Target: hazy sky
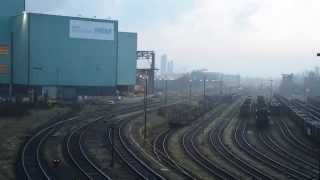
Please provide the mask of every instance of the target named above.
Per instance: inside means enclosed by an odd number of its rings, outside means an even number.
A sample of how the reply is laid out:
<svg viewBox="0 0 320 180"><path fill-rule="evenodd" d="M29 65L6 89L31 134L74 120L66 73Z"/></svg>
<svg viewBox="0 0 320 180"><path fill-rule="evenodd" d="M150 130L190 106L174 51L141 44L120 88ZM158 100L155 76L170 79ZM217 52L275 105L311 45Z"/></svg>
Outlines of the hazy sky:
<svg viewBox="0 0 320 180"><path fill-rule="evenodd" d="M111 18L119 20L120 30L138 32L139 40L139 49L154 50L159 54L166 53L170 59L174 60L178 69L184 69L206 68L211 71L215 71L253 76L268 77L278 77L281 73L298 72L320 65L320 58L314 57L320 49L320 0L174 0L54 0L27 0L27 10L32 11L75 16L80 14L85 17Z"/></svg>

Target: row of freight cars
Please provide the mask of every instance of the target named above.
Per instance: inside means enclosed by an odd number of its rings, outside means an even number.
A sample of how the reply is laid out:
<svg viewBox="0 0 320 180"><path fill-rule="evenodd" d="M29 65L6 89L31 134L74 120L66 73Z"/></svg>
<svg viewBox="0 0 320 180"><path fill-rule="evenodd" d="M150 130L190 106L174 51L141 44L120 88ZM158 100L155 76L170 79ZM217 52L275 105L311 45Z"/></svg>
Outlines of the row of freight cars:
<svg viewBox="0 0 320 180"><path fill-rule="evenodd" d="M276 96L277 98L281 103L283 111L287 113L291 119L293 119L299 126L303 128L304 133L312 140L316 142L320 142L320 118L308 112L308 107L302 108L303 104L296 104L299 102L290 101L284 97L280 96Z"/></svg>
<svg viewBox="0 0 320 180"><path fill-rule="evenodd" d="M269 121L270 121L270 117L269 117L271 113L269 109L269 107L272 109L272 113L276 114L279 110L279 107L277 103L270 103L271 106L269 106L268 105L265 98L263 96L259 96L254 100L251 96L247 97L242 105L241 104L240 111L240 117L246 117L246 118L254 116L257 128L263 129L268 127Z"/></svg>
<svg viewBox="0 0 320 180"><path fill-rule="evenodd" d="M172 128L177 128L189 125L190 124L209 111L214 108L219 104L226 103L230 103L234 101L238 98L238 96L232 95L225 95L223 96L217 95L213 96L206 96L205 99L200 100L197 105L192 104L188 103L179 104L171 106L170 109L166 109L166 107L160 108L158 112L159 115L166 116L169 120L169 126Z"/></svg>
<svg viewBox="0 0 320 180"><path fill-rule="evenodd" d="M273 100L268 104L263 96L258 96L255 100L251 97L247 97L243 103L240 108L240 117L246 118L255 117L255 120L257 128L263 129L267 128L270 120L270 115L279 115L283 113L287 114L292 119L301 127L303 128L305 134L313 141L320 142L320 117L308 112L309 107L302 107L306 104L302 104L296 101L291 101L281 96L276 95L274 100ZM318 104L313 104L314 106L318 106Z"/></svg>
<svg viewBox="0 0 320 180"><path fill-rule="evenodd" d="M258 96L257 99L255 109L256 120L256 124L258 128L266 128L268 126L270 117L269 119L270 112L267 105L265 98L262 96Z"/></svg>

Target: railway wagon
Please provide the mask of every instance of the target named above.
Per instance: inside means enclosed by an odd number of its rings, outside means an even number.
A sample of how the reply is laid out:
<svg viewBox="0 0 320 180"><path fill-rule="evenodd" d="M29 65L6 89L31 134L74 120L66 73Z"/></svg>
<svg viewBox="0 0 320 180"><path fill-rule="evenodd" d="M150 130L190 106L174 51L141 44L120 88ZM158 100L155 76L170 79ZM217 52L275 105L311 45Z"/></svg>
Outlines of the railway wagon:
<svg viewBox="0 0 320 180"><path fill-rule="evenodd" d="M202 99L198 101L198 105L200 109L200 112L203 113L212 108L215 107L218 103L223 102L228 102L225 99L226 96L214 95L212 96L206 96L205 99Z"/></svg>
<svg viewBox="0 0 320 180"><path fill-rule="evenodd" d="M225 95L221 97L223 102L230 103L237 99L239 96L235 94L229 94Z"/></svg>
<svg viewBox="0 0 320 180"><path fill-rule="evenodd" d="M300 110L293 104L285 98L280 96L277 96L277 98L281 104L283 109L287 110L285 111L291 119L295 121L295 122L299 127L303 128L304 133L313 141L318 142L320 142L320 119L310 114Z"/></svg>
<svg viewBox="0 0 320 180"><path fill-rule="evenodd" d="M279 102L275 100L273 100L270 104L270 113L273 115L280 115L281 113L281 106L280 102Z"/></svg>
<svg viewBox="0 0 320 180"><path fill-rule="evenodd" d="M256 108L256 113L255 111L256 119L256 126L261 129L267 128L269 124L269 117L270 113L268 109L267 105L263 96L259 96L257 97Z"/></svg>
<svg viewBox="0 0 320 180"><path fill-rule="evenodd" d="M253 107L252 103L252 99L253 98L249 97L248 98L247 97L242 105L241 104L240 111L240 117L248 117L252 115Z"/></svg>
<svg viewBox="0 0 320 180"><path fill-rule="evenodd" d="M167 109L168 116L169 122L169 126L173 128L177 128L185 126L191 123L199 117L200 117L202 113L199 107L186 104L181 104L173 106L169 109ZM163 111L164 109L160 110Z"/></svg>
<svg viewBox="0 0 320 180"><path fill-rule="evenodd" d="M320 142L320 122L318 121L310 120L312 121L308 120L310 121L305 121L304 124L304 130L307 136L313 140L317 142Z"/></svg>

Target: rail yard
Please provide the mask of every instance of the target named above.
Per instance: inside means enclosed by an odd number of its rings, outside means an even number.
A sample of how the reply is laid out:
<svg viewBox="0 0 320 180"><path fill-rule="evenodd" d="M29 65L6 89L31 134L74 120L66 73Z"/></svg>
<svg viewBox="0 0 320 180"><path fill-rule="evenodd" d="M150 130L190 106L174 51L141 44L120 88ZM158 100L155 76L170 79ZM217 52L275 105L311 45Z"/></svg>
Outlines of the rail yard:
<svg viewBox="0 0 320 180"><path fill-rule="evenodd" d="M300 9L301 5L281 7L273 0L269 3L253 2L226 3L208 0L194 2L186 1L144 1L134 2L122 0L85 1L75 0L62 1L18 0L2 0L0 13L0 180L221 180L320 180L320 67L307 71L310 56L302 53L298 45L308 46L315 45L314 36L312 41L298 40L302 38L308 38L306 29L299 29L308 25L310 18L296 17L290 13L283 17L281 13L290 10L304 14ZM300 20L304 20L300 28L293 26ZM319 12L312 9L312 17ZM278 31L273 33L272 24ZM291 63L285 63L286 57Z"/></svg>
<svg viewBox="0 0 320 180"><path fill-rule="evenodd" d="M145 135L143 103L140 99L135 102L117 104L113 106L98 107L94 112L84 114L80 112L60 119L38 128L29 136L21 147L16 167L16 179L317 179L319 174L319 165L317 160L318 150L314 134L308 134L301 124L304 120L300 117L304 109L304 103L294 100L289 100L282 96L275 96L273 101L279 103L278 109L279 113L261 113L257 108L261 111L269 111L265 104L263 96L216 95L206 97L205 101L202 96L194 99L191 105L183 99L169 99L166 105L160 98L150 98L147 104L147 131ZM315 108L318 104L309 104ZM316 133L315 127L311 132ZM316 114L316 110L311 110Z"/></svg>

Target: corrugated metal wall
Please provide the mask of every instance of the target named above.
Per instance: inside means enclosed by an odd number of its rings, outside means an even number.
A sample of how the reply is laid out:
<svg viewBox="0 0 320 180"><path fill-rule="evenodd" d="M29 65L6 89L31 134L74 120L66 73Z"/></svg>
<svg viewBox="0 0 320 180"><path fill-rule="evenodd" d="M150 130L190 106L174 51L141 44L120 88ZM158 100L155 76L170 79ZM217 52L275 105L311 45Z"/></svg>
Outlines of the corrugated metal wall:
<svg viewBox="0 0 320 180"><path fill-rule="evenodd" d="M27 84L28 82L28 18L26 14L18 16L16 16L13 20L13 28L12 28L14 36L13 37L13 47L14 51L13 64L13 83L18 84Z"/></svg>
<svg viewBox="0 0 320 180"><path fill-rule="evenodd" d="M114 40L104 40L84 39L70 38L69 34L70 20L97 21L101 21L89 19L35 14L28 14L27 20L29 25L29 34L26 28L25 31L14 30L19 34L15 34L18 44L27 32L30 43L26 43L27 47L21 47L20 53L24 48L30 52L29 56L23 60L30 61L21 63L23 57L19 60L19 50L15 51L14 66L14 70L21 71L14 74L14 83L26 85L59 86L116 86L117 82L117 55L118 25L117 21L102 21L109 22L114 24ZM16 18L16 25L21 24L21 18ZM29 72L25 72L26 65Z"/></svg>
<svg viewBox="0 0 320 180"><path fill-rule="evenodd" d="M118 68L118 85L122 86L135 85L136 83L136 70L137 54L136 56L137 48L137 34L135 33L119 32L119 47Z"/></svg>
<svg viewBox="0 0 320 180"><path fill-rule="evenodd" d="M24 0L1 0L0 5L0 58L0 84L6 84L10 83L11 79L10 73L11 65L10 67L11 61L11 35L10 37L11 31L11 17L14 16L21 14L24 10Z"/></svg>

